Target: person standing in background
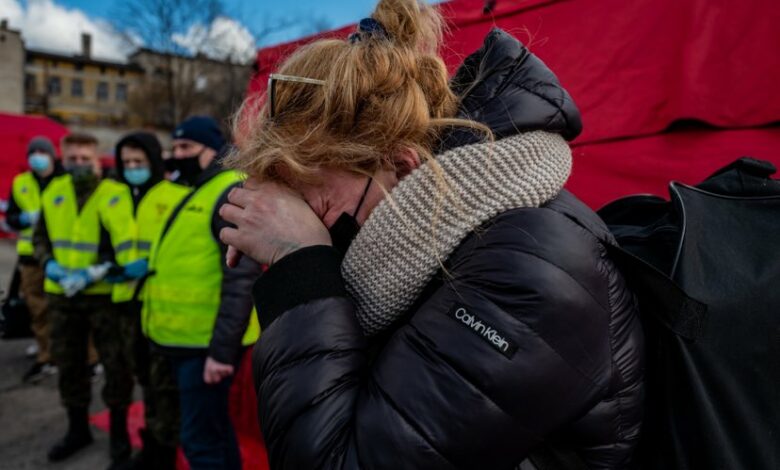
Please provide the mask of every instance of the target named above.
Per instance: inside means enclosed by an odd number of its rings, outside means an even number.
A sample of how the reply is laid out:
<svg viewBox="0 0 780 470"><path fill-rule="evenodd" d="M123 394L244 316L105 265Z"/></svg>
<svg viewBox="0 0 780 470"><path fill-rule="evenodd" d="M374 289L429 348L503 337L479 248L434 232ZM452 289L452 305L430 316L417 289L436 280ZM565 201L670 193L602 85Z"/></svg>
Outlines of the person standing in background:
<svg viewBox="0 0 780 470"><path fill-rule="evenodd" d="M251 286L261 273L260 266L249 258L231 270L224 263L227 247L219 241L219 230L229 225L218 215L218 208L226 202L228 192L241 184L242 174L221 167L221 157L228 148L217 123L209 117L194 116L179 124L173 133L174 165L179 174L177 181L195 188L172 213L150 258L149 268L154 274L149 276L144 287L142 325L154 348L170 359L179 390L179 400L181 416L180 441L192 470L219 468L229 470L241 468L239 449L228 412L228 399L230 384L245 346L253 344L260 334L256 316L252 314Z"/></svg>
<svg viewBox="0 0 780 470"><path fill-rule="evenodd" d="M179 429L178 390L167 358L151 350L148 339L141 332L141 305L138 295L143 283L115 283L112 298L118 311L127 316L133 327L133 349L132 353L134 373L143 391L145 418L145 428L140 431L143 444L142 450L121 469L150 469L173 470L175 466ZM125 265L120 277L127 280L137 279L147 275L149 257L162 230L173 210L190 191L187 187L166 180L161 145L156 136L147 132L136 132L125 136L116 144L115 159L118 179L130 188L133 204L135 227L133 260ZM150 387L150 374L154 374L156 387Z"/></svg>
<svg viewBox="0 0 780 470"><path fill-rule="evenodd" d="M43 192L41 200L42 215L33 235L35 255L46 271L44 289L48 296L51 316L51 342L52 356L59 369L59 388L61 400L68 413L68 429L66 435L52 447L48 454L49 461L63 461L93 441L88 422L88 407L92 396L87 357L90 331L105 369L105 383L102 396L110 411L111 430L110 443L112 465L117 465L129 459L131 451L126 422L127 410L132 398L133 380L126 344L132 337L131 330L123 315L117 314L111 300L113 286L105 279L120 270L115 263L124 256L124 252L133 248L132 199L127 186L103 177L95 137L84 134L69 134L62 141L63 164L67 174L55 178Z"/></svg>
<svg viewBox="0 0 780 470"><path fill-rule="evenodd" d="M56 368L51 362L49 342L49 322L47 301L43 291L44 273L34 256L33 231L40 215L41 205L41 193L55 177L62 175L63 171L60 163L56 158L56 151L51 141L47 137L37 136L29 142L27 154L30 170L16 176L13 181L6 217L6 221L10 227L18 231L17 250L19 258L21 281L20 290L31 316L31 325L37 345L37 360L23 376L23 381L33 381L56 372Z"/></svg>

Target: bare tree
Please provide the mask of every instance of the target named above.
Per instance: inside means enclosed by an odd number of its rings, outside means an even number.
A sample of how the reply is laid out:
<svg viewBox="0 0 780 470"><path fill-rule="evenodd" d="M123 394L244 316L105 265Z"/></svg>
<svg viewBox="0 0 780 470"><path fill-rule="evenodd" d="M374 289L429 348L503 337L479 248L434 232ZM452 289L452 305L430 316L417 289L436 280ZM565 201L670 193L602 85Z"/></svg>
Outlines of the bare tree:
<svg viewBox="0 0 780 470"><path fill-rule="evenodd" d="M138 114L151 119L150 123L169 128L189 114L193 103L192 99L199 85L196 79L200 74L194 62L182 59L190 54L191 44L187 48L177 38L185 37L193 26L208 28L225 11L221 0L126 0L119 4L115 15L115 28L122 33L126 41L133 46L142 48L140 52L148 52L140 65L147 70L147 84L130 99L130 107ZM202 34L202 40L208 40L208 34ZM140 57L136 51L135 58Z"/></svg>
<svg viewBox="0 0 780 470"><path fill-rule="evenodd" d="M146 71L145 85L130 93L128 106L132 114L141 117L146 124L169 129L192 113L208 113L221 120L231 115L243 99L252 70L250 65L255 57L254 46L279 32L296 28L299 33L309 34L331 28L324 17L313 17L303 14L286 17L263 16L259 23L248 27L230 19L252 17L248 12L237 12L235 3L232 11L227 11L221 0L126 0L116 7L114 26L123 36L129 44L139 49L130 57ZM230 36L245 29L242 33L251 35L253 42L251 50L235 50Z"/></svg>

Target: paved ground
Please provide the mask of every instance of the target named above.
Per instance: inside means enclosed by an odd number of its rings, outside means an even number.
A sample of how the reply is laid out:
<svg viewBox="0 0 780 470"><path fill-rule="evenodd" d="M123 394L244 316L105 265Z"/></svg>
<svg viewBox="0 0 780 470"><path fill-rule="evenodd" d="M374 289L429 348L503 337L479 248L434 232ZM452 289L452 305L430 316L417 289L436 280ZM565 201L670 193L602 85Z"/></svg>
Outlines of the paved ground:
<svg viewBox="0 0 780 470"><path fill-rule="evenodd" d="M33 341L25 340L0 341L0 469L9 470L46 468L68 470L100 470L108 467L108 437L101 430L93 429L95 443L67 461L59 464L49 464L46 460L46 453L50 445L65 433L66 427L65 413L59 402L56 382L57 376L49 377L37 385L22 384L21 377L33 360L25 357L25 350ZM0 298L5 298L15 260L14 244L0 239ZM104 406L99 397L102 380L98 380L93 387L92 413L101 410Z"/></svg>

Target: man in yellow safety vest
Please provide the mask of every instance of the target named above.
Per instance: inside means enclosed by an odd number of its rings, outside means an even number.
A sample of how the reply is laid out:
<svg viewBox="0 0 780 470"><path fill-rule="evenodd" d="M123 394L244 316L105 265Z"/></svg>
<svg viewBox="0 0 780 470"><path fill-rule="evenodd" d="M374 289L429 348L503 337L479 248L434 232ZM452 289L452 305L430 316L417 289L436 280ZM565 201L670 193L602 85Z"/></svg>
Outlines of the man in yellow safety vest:
<svg viewBox="0 0 780 470"><path fill-rule="evenodd" d="M176 454L178 442L178 392L167 357L152 353L148 340L141 332L140 318L141 308L138 295L144 282L115 283L112 297L118 309L131 317L134 325L134 372L143 392L145 416L145 428L140 431L143 444L142 450L121 470L142 469L155 469L174 470L176 463ZM125 136L116 144L115 159L118 179L129 186L133 201L136 251L132 254L136 259L124 266L124 271L120 276L128 280L144 277L148 271L148 258L173 210L190 191L189 187L165 180L165 170L160 142L155 135L147 132L135 132ZM155 375L155 383L168 386L155 388L149 386L151 373Z"/></svg>
<svg viewBox="0 0 780 470"><path fill-rule="evenodd" d="M144 287L142 325L154 348L169 358L178 385L181 418L180 441L192 469L218 468L229 470L241 468L239 451L228 413L228 393L231 380L245 347L255 343L259 334L259 327L253 309L250 291L253 283L260 274L260 266L251 260L246 260L234 268L228 268L225 262L227 247L219 241L219 231L227 225L218 214L219 207L225 202L229 191L241 183L241 174L222 168L220 160L227 146L216 122L212 118L195 116L183 121L173 132L174 165L180 181L193 187L193 191L174 210L151 254L149 265L150 275Z"/></svg>
<svg viewBox="0 0 780 470"><path fill-rule="evenodd" d="M50 462L63 460L92 442L87 413L92 391L87 364L88 337L91 331L105 371L105 383L102 393L103 399L110 409L111 428L110 443L112 463L117 465L129 459L131 451L126 423L127 410L131 400L133 385L130 358L130 341L131 327L126 316L116 311L111 300L113 285L106 280L111 274L124 271L118 264L130 261L133 248L132 197L127 187L119 182L102 177L96 138L85 134L70 134L62 140L63 164L67 174L55 178L41 194L41 217L33 236L36 257L44 265L45 277L44 289L49 299L51 322L51 348L53 358L59 369L59 393L68 415L68 430L65 436L53 446L48 455Z"/></svg>
<svg viewBox="0 0 780 470"><path fill-rule="evenodd" d="M6 222L13 229L18 231L17 248L19 259L21 281L20 290L31 316L31 325L37 344L36 361L23 376L23 381L34 381L56 372L56 368L51 362L49 343L49 325L47 301L43 291L44 279L43 269L35 259L32 238L34 228L40 215L41 205L41 193L55 177L62 175L62 167L56 156L54 145L48 138L41 136L32 139L29 143L27 153L30 170L19 174L14 179L6 213Z"/></svg>

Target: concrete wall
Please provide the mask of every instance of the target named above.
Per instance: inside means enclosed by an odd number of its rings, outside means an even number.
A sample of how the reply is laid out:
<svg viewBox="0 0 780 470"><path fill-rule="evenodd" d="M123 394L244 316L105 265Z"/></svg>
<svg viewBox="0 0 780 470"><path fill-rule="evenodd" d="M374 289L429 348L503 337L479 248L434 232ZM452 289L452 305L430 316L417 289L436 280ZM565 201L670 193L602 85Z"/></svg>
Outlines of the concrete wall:
<svg viewBox="0 0 780 470"><path fill-rule="evenodd" d="M0 112L5 112L21 114L24 110L24 70L25 52L23 42L19 32L7 28L4 22L0 26Z"/></svg>

